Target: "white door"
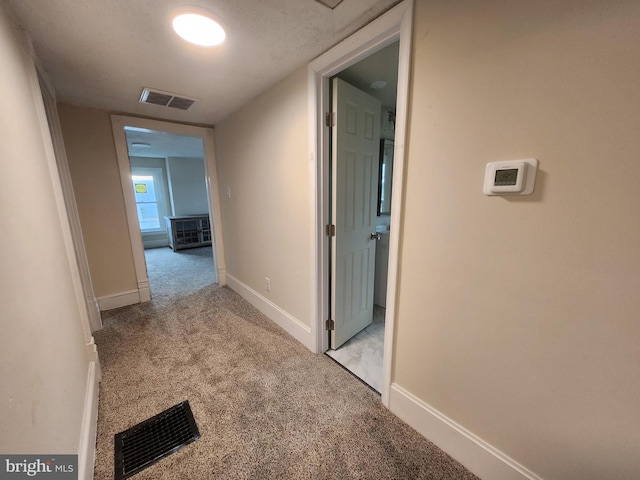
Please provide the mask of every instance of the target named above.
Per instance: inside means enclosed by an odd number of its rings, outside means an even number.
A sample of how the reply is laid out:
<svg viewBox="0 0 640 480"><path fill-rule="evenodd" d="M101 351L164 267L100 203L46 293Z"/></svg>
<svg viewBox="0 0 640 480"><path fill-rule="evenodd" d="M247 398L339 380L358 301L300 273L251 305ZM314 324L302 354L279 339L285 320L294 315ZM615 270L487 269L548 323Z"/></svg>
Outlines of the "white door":
<svg viewBox="0 0 640 480"><path fill-rule="evenodd" d="M331 333L332 348L337 348L371 323L373 319L373 301L376 241L371 234L376 232L378 168L379 162L381 105L378 100L335 77L333 81L333 111L336 115L336 121L332 131L332 222L336 227L336 233L332 245L332 317L336 324Z"/></svg>

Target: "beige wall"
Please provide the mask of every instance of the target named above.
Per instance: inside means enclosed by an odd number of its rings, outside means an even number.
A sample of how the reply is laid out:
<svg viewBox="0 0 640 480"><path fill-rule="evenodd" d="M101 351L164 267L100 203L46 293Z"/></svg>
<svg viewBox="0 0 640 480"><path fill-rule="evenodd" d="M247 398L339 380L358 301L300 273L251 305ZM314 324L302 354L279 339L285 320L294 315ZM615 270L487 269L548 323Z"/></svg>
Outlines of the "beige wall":
<svg viewBox="0 0 640 480"><path fill-rule="evenodd" d="M96 297L103 297L137 289L137 284L124 202L109 113L101 110L58 104L58 110L71 174Z"/></svg>
<svg viewBox="0 0 640 480"><path fill-rule="evenodd" d="M417 1L414 40L413 83L401 251L402 255L393 381L546 479L638 478L640 474L640 374L640 294L640 147L637 135L640 127L640 27L639 1L566 1L518 2L503 0ZM538 157L541 169L534 196L517 198L485 197L481 192L486 161Z"/></svg>
<svg viewBox="0 0 640 480"><path fill-rule="evenodd" d="M228 274L244 283L308 326L313 292L310 283L312 254L310 233L312 224L309 187L307 96L306 69L302 68L272 89L215 127L216 153L218 164L227 269ZM265 290L265 277L271 278L271 293ZM229 186L232 194L231 198L226 197Z"/></svg>
<svg viewBox="0 0 640 480"><path fill-rule="evenodd" d="M85 344L89 342L86 312L81 312L82 292L74 280L79 278L75 258L70 258L67 247L71 241L68 223L64 214L64 203L54 158L46 155L53 152L48 129L40 123L44 111L33 64L21 32L0 5L0 88L10 101L0 111L0 157L2 164L0 179L0 215L2 219L0 261L0 449L3 454L77 454L79 446L89 362L86 357Z"/></svg>

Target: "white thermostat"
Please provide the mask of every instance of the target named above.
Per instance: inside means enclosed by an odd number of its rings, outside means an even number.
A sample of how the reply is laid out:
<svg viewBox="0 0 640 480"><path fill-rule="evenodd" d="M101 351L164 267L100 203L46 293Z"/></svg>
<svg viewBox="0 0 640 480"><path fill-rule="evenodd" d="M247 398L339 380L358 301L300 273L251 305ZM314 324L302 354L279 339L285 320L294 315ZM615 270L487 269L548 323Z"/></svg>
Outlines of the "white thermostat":
<svg viewBox="0 0 640 480"><path fill-rule="evenodd" d="M521 160L490 162L486 166L483 193L490 196L501 195L528 195L533 193L538 165L539 163L537 159L525 159Z"/></svg>

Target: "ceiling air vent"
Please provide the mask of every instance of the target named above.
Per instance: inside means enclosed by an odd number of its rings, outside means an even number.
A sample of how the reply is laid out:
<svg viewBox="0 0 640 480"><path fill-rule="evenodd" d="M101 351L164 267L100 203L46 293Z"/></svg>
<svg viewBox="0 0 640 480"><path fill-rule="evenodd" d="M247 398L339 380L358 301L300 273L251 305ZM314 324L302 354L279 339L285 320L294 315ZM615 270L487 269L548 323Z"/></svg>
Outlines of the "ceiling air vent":
<svg viewBox="0 0 640 480"><path fill-rule="evenodd" d="M177 94L151 89L145 86L140 97L140 103L144 103L170 107L185 110L189 109L198 99L181 96Z"/></svg>

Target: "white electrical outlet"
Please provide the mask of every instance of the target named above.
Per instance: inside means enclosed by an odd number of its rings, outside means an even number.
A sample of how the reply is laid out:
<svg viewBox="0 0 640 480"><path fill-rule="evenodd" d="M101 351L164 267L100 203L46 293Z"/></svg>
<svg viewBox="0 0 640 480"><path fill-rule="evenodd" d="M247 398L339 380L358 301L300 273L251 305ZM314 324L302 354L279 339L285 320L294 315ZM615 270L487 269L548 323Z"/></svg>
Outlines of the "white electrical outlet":
<svg viewBox="0 0 640 480"><path fill-rule="evenodd" d="M265 278L266 290L269 292L271 292L271 283L270 278L266 277Z"/></svg>

